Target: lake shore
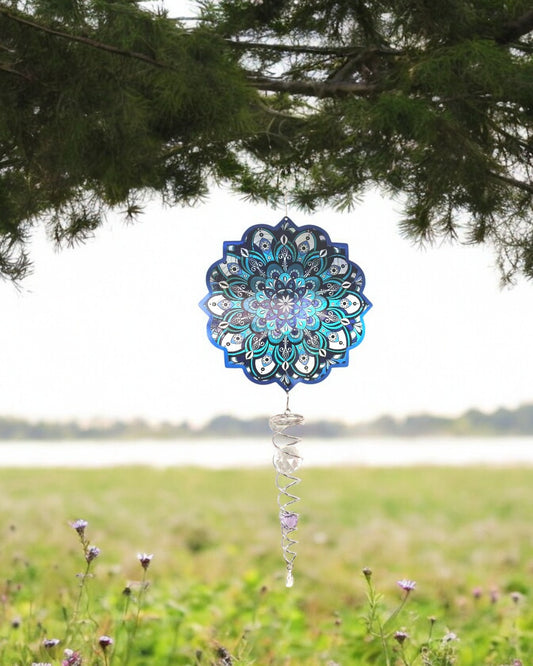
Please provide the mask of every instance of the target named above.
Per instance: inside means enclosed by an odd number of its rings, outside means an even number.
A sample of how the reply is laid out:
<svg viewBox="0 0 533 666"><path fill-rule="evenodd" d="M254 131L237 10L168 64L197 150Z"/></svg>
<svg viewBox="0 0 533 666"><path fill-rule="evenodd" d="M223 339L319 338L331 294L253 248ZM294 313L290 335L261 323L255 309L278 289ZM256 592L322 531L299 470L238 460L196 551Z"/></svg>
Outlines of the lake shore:
<svg viewBox="0 0 533 666"><path fill-rule="evenodd" d="M18 467L68 467L91 468L124 466L177 467L194 466L214 469L263 467L271 465L273 449L270 439L251 439L190 441L184 440L169 441L153 440L117 441L110 440L14 441L0 442L0 468ZM533 465L533 437L479 438L450 438L390 439L373 438L354 440L303 440L298 446L306 467L362 466L382 467L429 466L457 466L480 465L496 466Z"/></svg>

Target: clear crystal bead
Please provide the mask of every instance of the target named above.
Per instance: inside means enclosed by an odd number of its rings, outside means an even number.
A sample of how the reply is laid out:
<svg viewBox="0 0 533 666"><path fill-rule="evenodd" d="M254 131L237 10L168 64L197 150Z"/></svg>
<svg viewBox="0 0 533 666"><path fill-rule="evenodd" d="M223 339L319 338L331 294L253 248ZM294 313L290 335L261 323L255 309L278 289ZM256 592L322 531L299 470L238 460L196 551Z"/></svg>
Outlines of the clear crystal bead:
<svg viewBox="0 0 533 666"><path fill-rule="evenodd" d="M286 582L286 587L289 588L293 586L294 582L294 578L291 570L289 570L287 571Z"/></svg>
<svg viewBox="0 0 533 666"><path fill-rule="evenodd" d="M291 474L297 471L301 467L302 459L299 453L294 446L278 449L274 455L274 463L275 469L283 474Z"/></svg>

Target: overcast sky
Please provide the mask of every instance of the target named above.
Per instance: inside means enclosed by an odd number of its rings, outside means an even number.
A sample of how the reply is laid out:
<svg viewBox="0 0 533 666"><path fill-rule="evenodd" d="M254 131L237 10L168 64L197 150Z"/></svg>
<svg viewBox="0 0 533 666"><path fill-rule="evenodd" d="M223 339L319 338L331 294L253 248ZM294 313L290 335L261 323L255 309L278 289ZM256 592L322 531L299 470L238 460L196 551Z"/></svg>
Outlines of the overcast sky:
<svg viewBox="0 0 533 666"><path fill-rule="evenodd" d="M162 209L150 204L138 225L127 225L115 217L85 245L57 252L41 231L36 234L32 250L34 271L18 292L10 283L0 283L0 300L3 316L0 331L0 414L39 418L139 417L200 423L222 412L244 417L280 412L284 407L284 392L276 385L259 386L247 380L241 369L226 369L223 354L208 341L206 330L207 317L197 304L207 292L205 277L208 266L221 257L223 240L238 240L253 223L276 225L286 211L246 204L231 194L215 192L208 203L197 208ZM488 410L501 406L513 407L532 400L533 285L525 282L502 292L491 249L462 246L416 249L398 234L395 204L374 194L349 214L337 214L325 209L310 217L289 209L288 214L298 226L311 222L327 230L333 242L347 242L350 256L366 272L366 294L374 305L365 317L366 335L361 345L350 352L350 366L333 370L324 383L296 386L291 392L291 408L307 416L362 421L388 412L397 416L424 411L453 415L472 407Z"/></svg>

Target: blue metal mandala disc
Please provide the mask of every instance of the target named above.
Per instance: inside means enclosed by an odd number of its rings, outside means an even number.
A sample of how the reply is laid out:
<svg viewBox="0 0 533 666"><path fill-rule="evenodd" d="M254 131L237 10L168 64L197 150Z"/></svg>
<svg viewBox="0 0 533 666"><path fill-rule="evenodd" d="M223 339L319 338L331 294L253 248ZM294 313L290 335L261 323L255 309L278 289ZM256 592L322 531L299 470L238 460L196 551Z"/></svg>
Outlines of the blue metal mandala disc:
<svg viewBox="0 0 533 666"><path fill-rule="evenodd" d="M285 216L276 227L261 225L248 228L241 241L223 243L223 257L208 269L206 279L209 294L199 304L209 317L207 328L208 336L213 344L224 351L226 367L241 367L249 379L258 383L276 382L287 391L299 382L315 383L324 380L333 367L347 366L349 350L360 344L364 336L363 316L372 305L363 293L365 282L363 271L349 259L347 245L331 242L326 232L317 226L297 226Z"/></svg>

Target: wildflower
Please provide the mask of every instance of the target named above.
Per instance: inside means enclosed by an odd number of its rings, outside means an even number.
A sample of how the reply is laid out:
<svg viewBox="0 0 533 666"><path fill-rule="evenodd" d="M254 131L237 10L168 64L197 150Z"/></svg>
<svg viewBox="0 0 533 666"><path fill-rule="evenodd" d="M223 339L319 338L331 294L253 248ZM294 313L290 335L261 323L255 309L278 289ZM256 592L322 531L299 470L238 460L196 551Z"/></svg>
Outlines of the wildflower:
<svg viewBox="0 0 533 666"><path fill-rule="evenodd" d="M99 556L100 552L101 552L99 548L95 546L89 546L86 551L85 556L87 563L91 562Z"/></svg>
<svg viewBox="0 0 533 666"><path fill-rule="evenodd" d="M453 632L449 632L443 636L442 641L443 643L447 643L457 641L459 640L458 636Z"/></svg>
<svg viewBox="0 0 533 666"><path fill-rule="evenodd" d="M139 553L138 553L137 557L141 565L144 570L147 570L153 557L153 554Z"/></svg>
<svg viewBox="0 0 533 666"><path fill-rule="evenodd" d="M476 587L472 590L472 594L473 598L477 600L478 599L482 597L483 591L481 587Z"/></svg>
<svg viewBox="0 0 533 666"><path fill-rule="evenodd" d="M405 631L396 631L394 635L394 638L401 646L404 642L409 636Z"/></svg>
<svg viewBox="0 0 533 666"><path fill-rule="evenodd" d="M368 567L364 567L362 570L362 572L365 578L369 581L372 576L372 570Z"/></svg>
<svg viewBox="0 0 533 666"><path fill-rule="evenodd" d="M30 666L51 666L53 665L48 662L32 662L32 665Z"/></svg>
<svg viewBox="0 0 533 666"><path fill-rule="evenodd" d="M44 645L42 646L48 649L54 648L56 646L60 643L60 639L54 638L50 639L44 639L42 644Z"/></svg>
<svg viewBox="0 0 533 666"><path fill-rule="evenodd" d="M15 629L18 629L20 626L22 621L21 620L18 616L11 621L11 627Z"/></svg>
<svg viewBox="0 0 533 666"><path fill-rule="evenodd" d="M234 663L234 659L227 649L219 645L215 651L216 655L220 659L217 662L217 666L232 666Z"/></svg>
<svg viewBox="0 0 533 666"><path fill-rule="evenodd" d="M65 649L64 654L65 658L62 662L61 666L82 666L82 658L79 652L69 649Z"/></svg>
<svg viewBox="0 0 533 666"><path fill-rule="evenodd" d="M517 604L521 601L522 597L522 595L520 592L516 591L515 591L510 594L510 596L511 598L514 603Z"/></svg>
<svg viewBox="0 0 533 666"><path fill-rule="evenodd" d="M76 520L70 523L71 527L76 530L77 533L82 537L83 537L85 530L85 529L88 525L88 521L81 519Z"/></svg>
<svg viewBox="0 0 533 666"><path fill-rule="evenodd" d="M132 589L130 585L129 584L125 586L122 592L123 595L126 596L131 596L132 592Z"/></svg>
<svg viewBox="0 0 533 666"><path fill-rule="evenodd" d="M104 635L100 637L98 642L100 646L104 651L114 643L112 642L114 642L112 638L106 635Z"/></svg>
<svg viewBox="0 0 533 666"><path fill-rule="evenodd" d="M398 586L407 593L408 593L415 589L416 585L416 581L414 581L406 579L401 579L403 580L397 581Z"/></svg>

